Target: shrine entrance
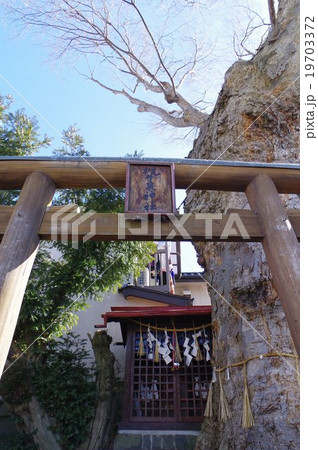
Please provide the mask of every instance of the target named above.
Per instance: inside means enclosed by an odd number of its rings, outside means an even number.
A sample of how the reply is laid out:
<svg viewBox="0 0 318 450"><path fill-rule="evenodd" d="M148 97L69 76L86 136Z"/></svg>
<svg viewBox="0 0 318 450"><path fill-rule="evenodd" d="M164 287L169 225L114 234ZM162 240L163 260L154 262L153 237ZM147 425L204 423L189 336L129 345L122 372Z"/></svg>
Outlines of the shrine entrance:
<svg viewBox="0 0 318 450"><path fill-rule="evenodd" d="M22 189L16 206L0 206L0 377L3 370L13 337L24 294L40 240L85 241L91 238L95 240L126 240L240 242L262 242L263 247L297 352L300 353L299 224L299 211L288 211L283 207L279 194L298 194L300 190L299 166L291 164L195 160L149 160L144 158L140 161L117 158L38 158L0 157L0 190ZM128 194L126 212L122 214L93 213L89 214L78 213L69 215L63 207L46 207L51 201L56 188L77 188L81 189L102 188L121 188L126 186ZM169 186L172 193L176 189L197 189L232 192L244 192L252 209L232 210L216 214L178 214L172 197L165 195L164 199L169 201L162 209L158 209L162 196L162 186ZM136 187L145 189L140 198L146 201L141 212L134 212L139 203L134 196L137 174L143 173L145 180ZM184 418L201 411L186 399ZM169 377L165 393L174 388L175 378ZM182 385L186 385L186 376L175 396L182 398ZM165 183L157 181L164 172L167 176ZM150 413L145 405L142 412L145 419ZM154 406L150 408L153 415L158 408ZM137 386L135 392L140 396ZM138 417L137 408L134 417Z"/></svg>
<svg viewBox="0 0 318 450"><path fill-rule="evenodd" d="M202 422L212 374L212 364L203 357L199 362L195 358L187 365L184 359L179 366L175 371L172 363L168 364L161 358L156 362L148 351L142 356L138 354L140 331L136 329L129 335L135 350L128 356L133 360L130 369L130 382L128 386L132 400L129 404L129 421L166 422ZM182 332L177 334L179 346L184 346L185 336ZM165 340L164 332L160 331L158 337L161 342ZM168 331L168 336L171 342L173 341L173 333ZM146 332L142 333L144 342L146 339ZM202 338L199 338L199 345L202 346ZM188 331L186 336L191 337Z"/></svg>
<svg viewBox="0 0 318 450"><path fill-rule="evenodd" d="M114 308L112 312L103 314L105 322L114 321L120 322L126 352L123 418L120 428L125 429L135 427L138 423L138 428L149 427L156 428L173 426L186 427L193 423L202 423L208 398L210 383L213 378L211 361L212 351L211 306L166 307L150 307L141 309L137 307ZM152 317L146 316L151 311Z"/></svg>

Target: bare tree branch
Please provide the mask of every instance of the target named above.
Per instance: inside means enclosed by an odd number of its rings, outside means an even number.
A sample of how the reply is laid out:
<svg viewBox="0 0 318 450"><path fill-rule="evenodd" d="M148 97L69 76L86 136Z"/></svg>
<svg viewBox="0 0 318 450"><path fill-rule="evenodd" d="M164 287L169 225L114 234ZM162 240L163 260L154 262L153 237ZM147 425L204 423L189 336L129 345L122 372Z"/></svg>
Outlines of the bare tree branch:
<svg viewBox="0 0 318 450"><path fill-rule="evenodd" d="M199 7L207 11L211 8L211 2L207 0L198 0L194 2L186 0L149 1L143 0L33 0L28 3L24 3L17 0L4 0L16 21L41 32L46 37L52 37L51 43L57 50L58 57L73 55L88 62L89 74L88 78L113 94L125 96L141 112L149 112L158 116L164 123L176 127L201 128L209 115L201 108L204 98L201 94L205 89L196 85L198 75L209 73L213 79L211 51L212 45L206 46L206 34L199 40L192 22L192 12L199 10L203 21L205 16ZM247 54L246 40L251 36L249 28L239 44ZM97 77L89 68L96 67L97 63L102 70ZM153 11L161 21L159 25L153 21L149 11ZM183 92L191 85L196 89L197 97L193 95L194 89L188 89L186 96ZM176 33L183 33L183 41L176 41ZM190 10L180 21L179 16L185 10ZM114 88L114 75L120 85ZM174 104L174 111L167 110L170 104ZM194 35L188 33L191 27Z"/></svg>
<svg viewBox="0 0 318 450"><path fill-rule="evenodd" d="M140 10L136 5L134 0L122 0L126 3L132 6L136 11L139 16L146 31L150 38L160 63L167 75L170 80L174 95L177 96L176 89L175 90L174 80L167 68L162 58L152 34L150 31L148 26ZM173 97L169 96L167 101L169 102L167 103L173 103Z"/></svg>
<svg viewBox="0 0 318 450"><path fill-rule="evenodd" d="M274 3L274 0L268 0L268 7L270 20L273 30L276 26L276 15Z"/></svg>
<svg viewBox="0 0 318 450"><path fill-rule="evenodd" d="M163 108L146 102L131 95L123 89L119 90L114 89L104 84L99 80L95 78L92 74L89 79L97 84L115 95L122 95L128 99L132 104L137 105L137 112L149 112L157 115L166 123L174 127L182 128L187 127L196 127L201 128L204 124L207 118L208 118L208 114L198 111L194 108L190 108L185 110L181 117L178 117L179 112L175 111L168 112Z"/></svg>
<svg viewBox="0 0 318 450"><path fill-rule="evenodd" d="M243 33L239 30L233 32L233 48L235 53L239 59L246 57L252 57L255 55L255 51L253 51L248 48L252 35L258 30L262 28L265 30L260 38L260 45L262 45L264 40L267 35L270 24L265 22L265 20L255 11L248 8L243 7L247 12L249 20L244 29ZM255 25L255 19L260 21Z"/></svg>

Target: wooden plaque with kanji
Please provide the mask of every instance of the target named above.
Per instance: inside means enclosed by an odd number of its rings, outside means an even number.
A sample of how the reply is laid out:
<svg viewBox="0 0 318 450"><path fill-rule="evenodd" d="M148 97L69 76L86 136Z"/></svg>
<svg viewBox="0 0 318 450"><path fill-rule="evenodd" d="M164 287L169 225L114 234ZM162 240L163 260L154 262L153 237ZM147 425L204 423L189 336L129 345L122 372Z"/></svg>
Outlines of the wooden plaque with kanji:
<svg viewBox="0 0 318 450"><path fill-rule="evenodd" d="M125 212L153 213L175 213L175 196L174 173L174 168L173 164L167 165L157 165L132 163L128 163L126 182L126 191Z"/></svg>

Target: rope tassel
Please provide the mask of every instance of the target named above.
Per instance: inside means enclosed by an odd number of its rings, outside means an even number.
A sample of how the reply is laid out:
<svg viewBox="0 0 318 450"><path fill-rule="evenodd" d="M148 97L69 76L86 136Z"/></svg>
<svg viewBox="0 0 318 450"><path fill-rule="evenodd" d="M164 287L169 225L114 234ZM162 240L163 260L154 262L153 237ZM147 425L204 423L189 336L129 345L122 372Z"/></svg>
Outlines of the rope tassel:
<svg viewBox="0 0 318 450"><path fill-rule="evenodd" d="M182 358L180 349L178 341L178 336L175 330L174 329L175 343L175 361L180 363L182 362Z"/></svg>
<svg viewBox="0 0 318 450"><path fill-rule="evenodd" d="M157 363L159 363L160 358L159 349L160 344L158 340L157 339L155 346L155 350L154 361Z"/></svg>
<svg viewBox="0 0 318 450"><path fill-rule="evenodd" d="M231 413L229 408L227 399L224 392L222 379L221 377L221 373L219 373L220 394L219 410L221 421L225 422L231 417Z"/></svg>
<svg viewBox="0 0 318 450"><path fill-rule="evenodd" d="M246 368L246 364L243 365L244 375L244 389L243 404L242 425L243 428L250 428L254 426L254 420L250 404L249 396L248 391L247 381Z"/></svg>
<svg viewBox="0 0 318 450"><path fill-rule="evenodd" d="M212 407L213 405L212 401L213 391L213 384L211 380L209 388L209 392L207 400L206 407L204 413L204 417L206 417L211 418L213 415Z"/></svg>
<svg viewBox="0 0 318 450"><path fill-rule="evenodd" d="M142 329L140 325L140 333L139 346L137 354L140 358L141 357L145 355L145 351L143 342Z"/></svg>
<svg viewBox="0 0 318 450"><path fill-rule="evenodd" d="M296 370L297 378L298 386L300 386L300 375L299 360L300 359L296 358Z"/></svg>
<svg viewBox="0 0 318 450"><path fill-rule="evenodd" d="M155 363L159 363L160 359L160 355L159 351L160 343L158 339L158 332L157 327L156 325L156 329L155 344L155 348L154 361Z"/></svg>

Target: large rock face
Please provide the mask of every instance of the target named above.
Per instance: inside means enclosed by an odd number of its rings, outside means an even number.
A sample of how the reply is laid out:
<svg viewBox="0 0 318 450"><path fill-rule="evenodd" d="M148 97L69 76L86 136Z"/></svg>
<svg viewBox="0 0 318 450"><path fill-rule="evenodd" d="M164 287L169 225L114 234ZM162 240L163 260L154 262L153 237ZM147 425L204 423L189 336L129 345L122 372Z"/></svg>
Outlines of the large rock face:
<svg viewBox="0 0 318 450"><path fill-rule="evenodd" d="M224 85L205 131L200 134L189 157L213 159L264 162L298 162L299 140L299 2L295 0L280 0L277 27L270 35L267 41L251 61L238 61L226 73ZM234 243L210 244L197 244L197 251L205 260L207 279L211 286L212 318L215 343L215 367L223 367L255 356L276 352L290 354L296 353L282 308L267 265L261 244L238 244ZM299 390L296 358L273 356L253 359L246 364L249 395L255 424L253 428L243 428L241 424L243 405L244 376L242 364L230 370L230 380L226 381L225 372L221 374L224 390L232 416L226 421L221 421L219 411L219 382L213 384L213 417L205 421L196 449L290 449L299 447ZM201 212L222 212L229 207L240 208L249 207L245 194L189 191L185 210ZM297 208L298 200L297 196L285 196L281 198L288 208Z"/></svg>

